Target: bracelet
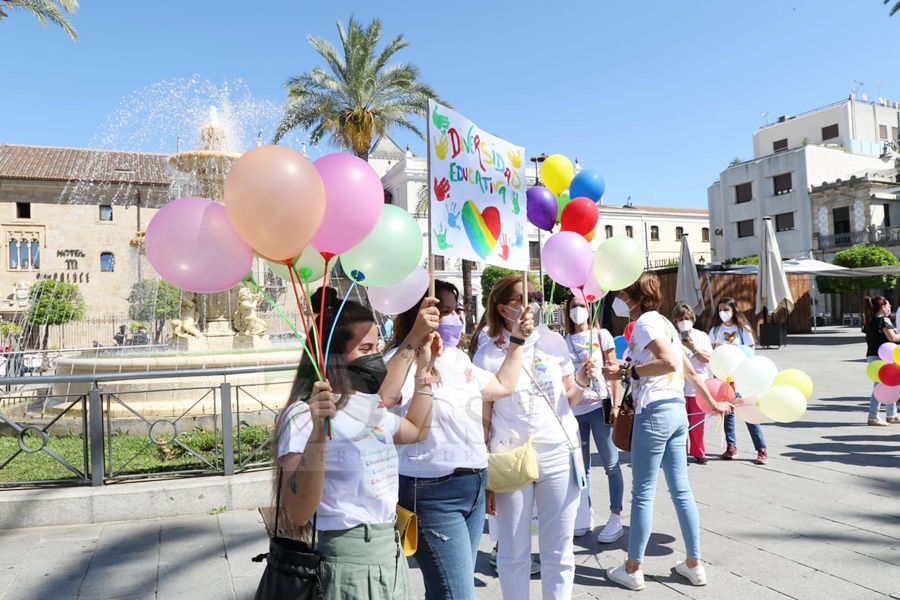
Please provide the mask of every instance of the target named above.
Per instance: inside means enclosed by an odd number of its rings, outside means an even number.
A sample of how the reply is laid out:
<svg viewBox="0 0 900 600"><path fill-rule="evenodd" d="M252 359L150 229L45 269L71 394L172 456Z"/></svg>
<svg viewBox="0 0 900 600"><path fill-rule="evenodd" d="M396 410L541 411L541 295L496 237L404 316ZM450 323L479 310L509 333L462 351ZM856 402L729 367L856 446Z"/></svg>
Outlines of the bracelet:
<svg viewBox="0 0 900 600"><path fill-rule="evenodd" d="M439 383L442 381L440 376L420 376L415 378L415 385L427 385Z"/></svg>
<svg viewBox="0 0 900 600"><path fill-rule="evenodd" d="M433 391L428 391L420 389L416 389L418 390L414 390L414 395L416 394L420 394L429 396L433 397L434 396Z"/></svg>
<svg viewBox="0 0 900 600"><path fill-rule="evenodd" d="M636 371L636 367L632 363L631 370L632 379L636 381L640 379L640 377Z"/></svg>
<svg viewBox="0 0 900 600"><path fill-rule="evenodd" d="M577 377L576 375L575 377L573 377L575 385L575 386L583 392L587 391L590 387L590 384L586 386L583 385L578 382Z"/></svg>
<svg viewBox="0 0 900 600"><path fill-rule="evenodd" d="M524 345L525 341L523 338L516 337L514 336L509 336L509 341L511 344Z"/></svg>

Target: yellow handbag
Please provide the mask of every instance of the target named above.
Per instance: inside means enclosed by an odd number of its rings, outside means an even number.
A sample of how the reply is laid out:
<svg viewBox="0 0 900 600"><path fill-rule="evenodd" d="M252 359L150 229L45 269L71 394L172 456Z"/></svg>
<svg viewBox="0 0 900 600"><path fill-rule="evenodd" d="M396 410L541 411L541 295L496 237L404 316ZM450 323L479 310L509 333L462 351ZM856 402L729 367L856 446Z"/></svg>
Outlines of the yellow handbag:
<svg viewBox="0 0 900 600"><path fill-rule="evenodd" d="M418 530L418 522L416 513L405 508L398 504L396 507L397 518L396 527L400 535L400 540L404 553L408 557L414 555L417 550Z"/></svg>
<svg viewBox="0 0 900 600"><path fill-rule="evenodd" d="M532 443L533 434L529 433L524 445L511 451L503 453L488 453L488 479L486 489L495 492L510 492L515 491L538 479L539 473L537 456Z"/></svg>

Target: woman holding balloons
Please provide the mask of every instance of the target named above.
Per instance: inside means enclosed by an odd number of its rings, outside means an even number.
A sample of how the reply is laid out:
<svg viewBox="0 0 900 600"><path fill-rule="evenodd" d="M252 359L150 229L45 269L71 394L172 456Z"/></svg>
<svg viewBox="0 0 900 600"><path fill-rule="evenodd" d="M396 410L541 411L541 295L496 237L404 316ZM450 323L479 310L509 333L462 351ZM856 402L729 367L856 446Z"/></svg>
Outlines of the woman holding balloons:
<svg viewBox="0 0 900 600"><path fill-rule="evenodd" d="M456 312L460 294L454 285L437 279L434 286L439 316L424 313L414 306L396 317L388 354L388 376L380 391L385 405L402 417L411 406L416 388L412 366L419 363L415 351L434 329L442 338L443 347L434 364L440 380L433 388L434 398L431 433L427 439L400 451L400 504L416 513L419 520L417 562L422 571L427 598L475 599L474 577L475 561L484 525L487 456L483 430L483 405L514 393L522 368L522 345L511 344L495 375L473 365L469 357L457 347L464 327ZM535 329L531 313L527 311L511 324L511 337L528 338Z"/></svg>
<svg viewBox="0 0 900 600"><path fill-rule="evenodd" d="M867 363L879 360L879 348L887 342L900 343L900 336L890 318L891 305L887 298L880 296L873 297L867 296L863 298L863 309L867 347ZM880 403L873 393L870 399L868 415L868 426L886 426L892 423L900 423L900 419L897 415L897 403L890 403L885 405L886 420L879 419L879 411Z"/></svg>
<svg viewBox="0 0 900 600"><path fill-rule="evenodd" d="M725 345L733 345L738 346L752 354L755 347L755 341L749 324L743 314L738 310L736 300L730 297L724 297L718 302L717 311L713 318L713 325L709 333L713 348ZM725 460L732 460L738 456L734 413L726 415L724 422L724 428L727 447L721 458ZM764 466L768 461L766 442L760 425L748 422L747 427L757 453L755 464Z"/></svg>
<svg viewBox="0 0 900 600"><path fill-rule="evenodd" d="M678 304L673 311L673 319L678 328L682 343L693 368L702 378L707 379L708 375L710 357L713 350L709 336L705 333L694 328L696 317L692 308L684 304ZM690 380L686 378L684 392L689 425L689 433L688 454L693 457L697 464L704 465L708 462L705 453L704 435L706 415L697 402L696 391Z"/></svg>
<svg viewBox="0 0 900 600"><path fill-rule="evenodd" d="M618 412L621 399L620 379L616 376L610 381L600 378L593 382L590 389L584 392L582 399L572 410L578 422L583 460L586 466L590 466L590 438L592 433L608 481L611 516L597 536L597 541L601 543L611 543L619 539L624 533L620 517L623 505L624 482L619 463L618 450L612 442L612 425ZM613 364L616 359L616 350L613 338L605 328L591 328L590 314L585 302L577 291L567 301L565 322L566 340L571 358L577 369L589 355L599 364ZM591 503L590 468L587 468L587 486L582 492L575 524L575 537L584 535L593 527L593 514Z"/></svg>

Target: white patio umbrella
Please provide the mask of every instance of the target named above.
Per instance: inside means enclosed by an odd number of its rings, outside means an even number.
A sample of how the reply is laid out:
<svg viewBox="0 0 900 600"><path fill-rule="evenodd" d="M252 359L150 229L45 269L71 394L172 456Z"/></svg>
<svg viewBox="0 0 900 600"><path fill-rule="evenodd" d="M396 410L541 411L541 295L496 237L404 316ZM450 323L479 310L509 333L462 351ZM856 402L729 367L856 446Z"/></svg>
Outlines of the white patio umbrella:
<svg viewBox="0 0 900 600"><path fill-rule="evenodd" d="M760 312L766 309L774 314L782 305L790 313L794 307L794 302L787 281L778 244L774 234L770 217L764 217L762 226L757 279L756 311Z"/></svg>
<svg viewBox="0 0 900 600"><path fill-rule="evenodd" d="M702 295L701 286L698 276L696 266L689 245L688 234L684 233L681 238L681 247L676 280L676 288L675 301L683 303L692 308L695 314L699 315L703 312L705 305Z"/></svg>

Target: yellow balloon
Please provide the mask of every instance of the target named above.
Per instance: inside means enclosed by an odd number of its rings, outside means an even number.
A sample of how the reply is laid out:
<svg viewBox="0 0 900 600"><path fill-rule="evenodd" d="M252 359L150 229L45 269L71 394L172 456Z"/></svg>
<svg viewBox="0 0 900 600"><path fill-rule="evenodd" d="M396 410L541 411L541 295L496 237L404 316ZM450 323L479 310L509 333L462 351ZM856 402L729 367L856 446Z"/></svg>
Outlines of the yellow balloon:
<svg viewBox="0 0 900 600"><path fill-rule="evenodd" d="M759 407L765 415L774 421L784 423L794 422L801 418L807 407L807 403L801 391L794 387L787 385L775 385L761 394L759 398Z"/></svg>
<svg viewBox="0 0 900 600"><path fill-rule="evenodd" d="M574 168L570 160L565 156L561 154L553 154L545 159L542 164L540 172L542 183L555 194L559 195L567 188L574 177Z"/></svg>
<svg viewBox="0 0 900 600"><path fill-rule="evenodd" d="M900 345L899 345L892 351L892 356L894 363L899 364L900 364Z"/></svg>
<svg viewBox="0 0 900 600"><path fill-rule="evenodd" d="M876 360L871 362L867 365L866 370L867 377L876 383L880 383L878 372L887 362L880 360Z"/></svg>
<svg viewBox="0 0 900 600"><path fill-rule="evenodd" d="M810 377L804 372L798 369L791 368L780 371L776 376L772 385L787 385L795 388L799 390L807 400L811 397L813 390L813 383Z"/></svg>

